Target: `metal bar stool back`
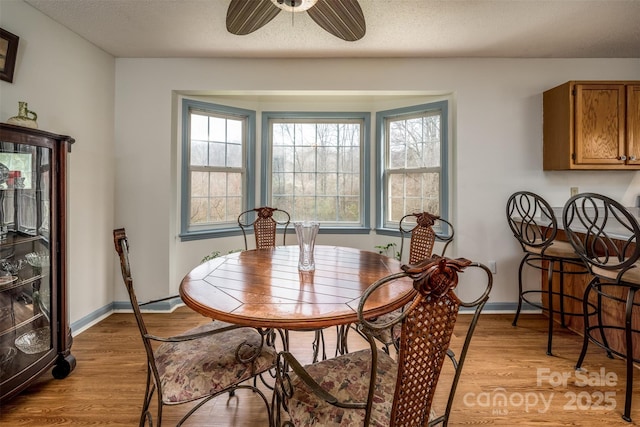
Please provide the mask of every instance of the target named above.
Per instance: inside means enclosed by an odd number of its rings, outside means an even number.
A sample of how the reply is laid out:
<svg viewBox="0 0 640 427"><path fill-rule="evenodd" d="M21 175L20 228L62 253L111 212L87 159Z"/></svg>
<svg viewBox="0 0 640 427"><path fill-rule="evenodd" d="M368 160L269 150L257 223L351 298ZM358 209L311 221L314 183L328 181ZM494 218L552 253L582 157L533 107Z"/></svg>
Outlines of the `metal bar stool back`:
<svg viewBox="0 0 640 427"><path fill-rule="evenodd" d="M583 193L570 198L565 205L562 218L569 240L576 252L587 265L593 277L586 289L583 302L584 306L584 338L582 350L575 368L580 369L584 360L589 342L593 343L605 349L610 357L614 354L626 360L626 385L624 419L631 422L631 403L632 399L634 363L640 363L640 351L636 350L634 355L634 339L640 338L640 291L640 246L637 242L640 238L640 226L634 216L620 203L606 196L593 193ZM611 348L614 341L625 343L622 347ZM596 307L595 312L590 311L589 307L595 303Z"/></svg>
<svg viewBox="0 0 640 427"><path fill-rule="evenodd" d="M517 191L509 197L506 207L506 214L508 223L514 236L520 244L524 254L519 266L518 275L519 298L517 310L512 325L516 326L523 306L523 302L547 312L549 316L547 347L547 354L552 356L552 343L555 314L559 315L561 326L566 327L566 316L582 316L582 310L569 311L565 307L565 303L570 300L581 307L582 299L565 293L564 284L565 274L584 274L588 272L578 255L569 242L557 240L558 232L557 220L552 208L546 200L533 192L525 191ZM523 270L526 265L547 271L547 289L525 289L523 285ZM559 278L558 290L554 290L553 281L554 272L558 274ZM542 301L533 300L534 295L546 299L546 307ZM567 264L574 266L571 270L566 268ZM559 305L556 309L556 300Z"/></svg>

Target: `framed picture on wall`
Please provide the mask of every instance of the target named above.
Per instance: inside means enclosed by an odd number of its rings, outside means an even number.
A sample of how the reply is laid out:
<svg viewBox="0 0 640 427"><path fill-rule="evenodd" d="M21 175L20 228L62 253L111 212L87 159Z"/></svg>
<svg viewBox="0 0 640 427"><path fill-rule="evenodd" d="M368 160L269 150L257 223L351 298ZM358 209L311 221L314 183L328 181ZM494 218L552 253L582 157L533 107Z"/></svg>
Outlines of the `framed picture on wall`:
<svg viewBox="0 0 640 427"><path fill-rule="evenodd" d="M12 82L13 78L16 60L19 37L1 28L0 29L0 79L8 82Z"/></svg>

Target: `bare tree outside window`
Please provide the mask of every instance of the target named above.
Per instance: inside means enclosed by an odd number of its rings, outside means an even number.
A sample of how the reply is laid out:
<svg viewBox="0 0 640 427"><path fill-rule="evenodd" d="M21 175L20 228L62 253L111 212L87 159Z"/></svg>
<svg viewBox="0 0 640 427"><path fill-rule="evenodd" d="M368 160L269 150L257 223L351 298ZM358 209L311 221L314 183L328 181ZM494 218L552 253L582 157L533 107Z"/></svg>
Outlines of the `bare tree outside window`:
<svg viewBox="0 0 640 427"><path fill-rule="evenodd" d="M386 136L385 140L386 152L385 179L387 200L386 199L385 224L389 226L397 224L402 216L411 213L426 211L438 215L441 211L441 173L442 125L441 114L439 110L422 112L407 115L388 117L385 121Z"/></svg>
<svg viewBox="0 0 640 427"><path fill-rule="evenodd" d="M245 133L246 126L244 118L222 115L218 115L208 112L191 111L189 116L190 120L190 169L189 173L190 181L190 225L195 226L222 223L233 223L242 209L243 177L245 172L243 168L243 145L246 138Z"/></svg>
<svg viewBox="0 0 640 427"><path fill-rule="evenodd" d="M294 220L315 220L331 224L358 224L361 220L361 162L362 128L364 124L362 120L272 120L270 124L272 147L271 176L271 198L273 206L289 211Z"/></svg>

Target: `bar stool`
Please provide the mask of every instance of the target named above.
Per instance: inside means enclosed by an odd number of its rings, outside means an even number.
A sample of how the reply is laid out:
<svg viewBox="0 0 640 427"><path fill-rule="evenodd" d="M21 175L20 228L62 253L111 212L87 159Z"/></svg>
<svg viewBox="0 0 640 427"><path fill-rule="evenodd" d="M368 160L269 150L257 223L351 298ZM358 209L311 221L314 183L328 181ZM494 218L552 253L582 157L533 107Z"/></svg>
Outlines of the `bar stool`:
<svg viewBox="0 0 640 427"><path fill-rule="evenodd" d="M640 354L634 356L634 336L639 337L640 329L631 322L640 319L640 297L635 297L640 288L640 224L623 205L608 197L593 193L583 193L570 198L563 209L563 224L570 242L578 254L588 267L593 277L588 285L584 295L584 338L582 350L575 368L580 369L584 360L589 342L591 342L605 349L610 358L614 354L626 360L626 381L625 408L622 418L626 421L631 422L630 412L632 399L634 363L640 363ZM612 348L611 344L618 340L623 341L625 348ZM596 300L596 312L587 311L592 300Z"/></svg>
<svg viewBox="0 0 640 427"><path fill-rule="evenodd" d="M518 191L509 197L506 207L506 213L509 226L524 251L524 256L519 266L518 274L519 296L517 310L512 325L516 326L522 307L523 302L547 312L549 316L548 330L547 355L552 355L552 340L554 324L554 315L559 313L561 326L566 328L566 316L583 316L582 310L571 311L565 310L565 304L569 299L582 306L582 299L572 295L565 294L564 285L564 276L568 274L584 274L588 272L579 256L569 242L556 240L558 232L557 220L549 203L539 195L528 191ZM547 290L523 290L522 274L525 264L535 268L547 271ZM531 295L547 295L547 308L540 302L530 300ZM559 273L559 291L553 291L553 273ZM559 308L554 308L554 295L559 299ZM577 267L572 270L568 270L564 267L568 264Z"/></svg>

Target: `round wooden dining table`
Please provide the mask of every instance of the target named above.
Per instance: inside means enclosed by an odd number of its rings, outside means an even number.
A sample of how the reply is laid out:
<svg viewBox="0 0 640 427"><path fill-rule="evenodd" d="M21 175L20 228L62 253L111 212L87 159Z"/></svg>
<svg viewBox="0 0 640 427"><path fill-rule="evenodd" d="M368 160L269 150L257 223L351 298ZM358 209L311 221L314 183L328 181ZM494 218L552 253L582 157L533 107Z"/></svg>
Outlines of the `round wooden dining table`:
<svg viewBox="0 0 640 427"><path fill-rule="evenodd" d="M357 323L357 311L361 295L376 280L401 271L399 261L381 254L352 248L331 246L316 246L314 253L316 269L312 272L298 272L299 246L281 246L269 249L250 250L230 254L210 260L196 267L184 277L180 285L180 294L185 304L196 312L213 319L244 326L263 328L280 328L290 330L308 330ZM364 310L365 318L375 317L399 308L411 300L414 294L413 284L410 278L403 278L386 284L368 300Z"/></svg>

